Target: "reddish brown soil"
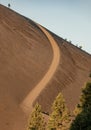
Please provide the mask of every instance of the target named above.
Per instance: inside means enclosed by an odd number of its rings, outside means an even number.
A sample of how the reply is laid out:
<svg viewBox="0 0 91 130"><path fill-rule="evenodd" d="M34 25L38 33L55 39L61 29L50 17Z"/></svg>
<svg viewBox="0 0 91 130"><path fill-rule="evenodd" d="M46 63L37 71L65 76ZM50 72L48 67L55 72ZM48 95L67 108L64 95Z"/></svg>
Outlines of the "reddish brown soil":
<svg viewBox="0 0 91 130"><path fill-rule="evenodd" d="M42 78L45 74L49 68L50 65L52 61L53 55L53 51L51 47L50 43L47 38L41 30L31 21L26 20L25 18L8 9L4 7L0 6L0 119L1 117L0 124L0 130L14 130L20 130L21 123L22 121L24 125L23 119L24 121L25 116L20 107L21 103L28 94ZM15 125L17 127L13 128L11 128Z"/></svg>
<svg viewBox="0 0 91 130"><path fill-rule="evenodd" d="M33 21L29 20L10 10L0 5L0 130L25 130L27 122L27 116L22 110L20 106L22 102L27 96L36 86L43 78L48 71L50 67L53 60L54 54L52 47L49 40L48 39L44 33ZM60 51L60 57L61 55L60 61L55 73L49 82L45 87L45 88L40 94L36 100L38 102L42 105L43 111L45 111L49 112L50 110L51 103L52 103L56 95L61 91L63 94L66 100L68 107L73 111L74 107L78 101L81 92L81 88L84 84L86 81L90 80L89 75L91 71L91 55L90 55L62 39L54 34L50 32L59 47Z"/></svg>
<svg viewBox="0 0 91 130"><path fill-rule="evenodd" d="M61 57L60 61L59 66L54 76L44 90L39 96L36 101L40 103L43 107L43 110L47 112L49 112L51 107L51 105L53 101L60 91L62 92L67 103L68 108L72 111L76 105L79 101L79 99L81 92L81 88L84 87L85 83L88 81L90 81L91 83L91 78L89 78L89 74L91 73L91 55L87 53L75 46L70 43L69 43L65 41L61 38L52 33L51 33L54 38L57 42L59 46L61 55ZM43 102L45 99L45 103Z"/></svg>
<svg viewBox="0 0 91 130"><path fill-rule="evenodd" d="M52 62L49 68L44 76L40 81L35 87L31 92L30 90L30 92L27 96L26 98L25 96L25 98L21 104L21 107L23 111L27 114L27 113L31 112L32 107L33 109L33 104L36 99L40 94L53 77L55 73L55 72L57 69L59 64L60 58L60 51L58 46L56 42L52 36L48 31L38 24L37 24L40 29L41 29L48 39L49 40L52 47L53 53L53 57Z"/></svg>

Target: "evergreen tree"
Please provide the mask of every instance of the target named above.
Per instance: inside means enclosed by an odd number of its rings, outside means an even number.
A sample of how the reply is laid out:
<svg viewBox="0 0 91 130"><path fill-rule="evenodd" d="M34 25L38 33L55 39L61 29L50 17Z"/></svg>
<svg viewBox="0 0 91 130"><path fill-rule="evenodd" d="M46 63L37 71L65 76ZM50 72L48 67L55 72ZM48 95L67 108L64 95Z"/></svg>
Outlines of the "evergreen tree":
<svg viewBox="0 0 91 130"><path fill-rule="evenodd" d="M43 116L42 117L41 106L38 104L36 104L32 113L29 119L29 121L28 130L45 130L45 124Z"/></svg>
<svg viewBox="0 0 91 130"><path fill-rule="evenodd" d="M80 101L80 106L82 109L83 110L87 109L91 110L91 83L89 81L86 85L86 89L85 87L82 91L82 95Z"/></svg>
<svg viewBox="0 0 91 130"><path fill-rule="evenodd" d="M80 102L77 106L75 111L76 115L82 112L83 110L88 109L90 110L91 106L91 84L89 81L83 89L82 88L82 93L80 98Z"/></svg>
<svg viewBox="0 0 91 130"><path fill-rule="evenodd" d="M72 123L70 129L71 130L91 130L91 112L87 110L83 111L77 115L75 119Z"/></svg>
<svg viewBox="0 0 91 130"><path fill-rule="evenodd" d="M80 99L80 103L78 105L77 110L78 108L78 113L75 119L72 123L70 129L71 130L91 130L91 83L87 83L85 88L82 90L82 94Z"/></svg>
<svg viewBox="0 0 91 130"><path fill-rule="evenodd" d="M49 119L48 126L48 130L52 130L61 129L64 127L65 127L65 121L67 123L69 116L68 111L65 105L65 99L64 101L63 96L60 92L54 101L52 107L52 112Z"/></svg>

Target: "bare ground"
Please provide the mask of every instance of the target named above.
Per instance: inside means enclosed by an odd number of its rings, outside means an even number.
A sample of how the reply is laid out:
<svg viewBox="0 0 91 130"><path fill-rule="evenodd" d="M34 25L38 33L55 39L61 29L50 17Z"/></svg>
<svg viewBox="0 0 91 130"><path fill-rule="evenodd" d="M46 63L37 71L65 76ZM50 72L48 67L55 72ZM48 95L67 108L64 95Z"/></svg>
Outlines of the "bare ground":
<svg viewBox="0 0 91 130"><path fill-rule="evenodd" d="M53 46L45 35L43 31L32 21L27 19L12 11L0 5L0 118L0 130L25 130L26 128L28 117L27 115L20 106L26 98L33 90L35 94L32 101L33 105L38 101L42 106L44 112L50 112L50 108L53 101L56 95L61 91L65 98L68 106L72 111L79 100L79 98L81 91L81 87L84 86L85 82L90 81L89 75L91 72L91 55L90 55L71 44L65 41L61 38L54 34L48 30L47 34L51 33L50 34L51 40L55 40L57 44L56 46L59 46L60 54L61 57L53 67L54 67L50 77L47 74L46 78L48 79L46 83L43 81L44 87L40 90L36 90L35 88L40 82L47 73L51 66L55 55L54 56ZM56 55L59 55L58 51ZM59 61L59 66L58 64ZM37 95L37 100L36 98Z"/></svg>
<svg viewBox="0 0 91 130"><path fill-rule="evenodd" d="M47 37L50 42L51 45L53 50L53 59L51 64L48 70L44 76L40 81L34 88L31 92L30 90L30 92L21 104L21 108L22 108L24 112L29 114L29 113L31 110L33 106L33 104L35 100L46 86L53 76L59 64L60 57L60 53L59 48L56 42L52 36L51 37L50 32L49 34L47 30L46 32L46 28L45 30L42 26L38 25L39 27Z"/></svg>

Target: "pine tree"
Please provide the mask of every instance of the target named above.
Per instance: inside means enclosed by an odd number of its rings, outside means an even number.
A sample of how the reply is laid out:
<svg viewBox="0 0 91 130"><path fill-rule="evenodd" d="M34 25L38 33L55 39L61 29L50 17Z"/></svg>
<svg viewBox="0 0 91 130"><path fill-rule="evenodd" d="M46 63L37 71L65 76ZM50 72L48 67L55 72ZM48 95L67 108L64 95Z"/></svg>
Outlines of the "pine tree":
<svg viewBox="0 0 91 130"><path fill-rule="evenodd" d="M77 106L75 110L75 113L76 115L82 112L83 110L88 109L90 110L91 108L91 84L89 81L83 89L82 88L82 93L80 98L80 102Z"/></svg>
<svg viewBox="0 0 91 130"><path fill-rule="evenodd" d="M85 87L82 91L82 95L80 100L81 104L80 102L80 108L81 106L82 110L87 109L91 110L91 83L89 81L86 85L86 89Z"/></svg>
<svg viewBox="0 0 91 130"><path fill-rule="evenodd" d="M79 103L77 108L78 110L78 111L77 115L75 119L72 123L70 129L71 130L90 130L91 128L91 83L90 82L86 84L86 87L82 90L82 94L80 99L80 103Z"/></svg>
<svg viewBox="0 0 91 130"><path fill-rule="evenodd" d="M64 101L63 96L60 92L54 101L52 107L52 112L49 119L48 126L48 130L52 130L61 129L64 127L65 129L64 125L65 127L65 121L67 123L69 116L68 111L65 105L65 99Z"/></svg>
<svg viewBox="0 0 91 130"><path fill-rule="evenodd" d="M45 124L44 119L42 115L41 108L41 106L37 103L35 106L33 111L29 119L29 121L28 130L45 130Z"/></svg>
<svg viewBox="0 0 91 130"><path fill-rule="evenodd" d="M91 112L87 110L83 111L77 115L75 119L72 123L70 129L71 130L91 130Z"/></svg>

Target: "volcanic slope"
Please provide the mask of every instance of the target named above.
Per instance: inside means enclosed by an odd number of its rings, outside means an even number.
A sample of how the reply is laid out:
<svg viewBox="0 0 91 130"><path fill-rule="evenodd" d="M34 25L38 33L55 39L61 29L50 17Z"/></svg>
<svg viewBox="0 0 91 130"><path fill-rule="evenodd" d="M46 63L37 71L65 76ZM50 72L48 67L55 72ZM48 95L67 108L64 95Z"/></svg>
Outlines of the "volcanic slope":
<svg viewBox="0 0 91 130"><path fill-rule="evenodd" d="M28 111L31 111L30 106L33 107L33 103L38 96L39 96L42 91L46 86L50 80L51 80L54 75L54 74L56 71L59 64L60 58L60 51L58 46L56 42L49 32L41 26L38 24L37 24L39 27L47 37L49 40L53 50L53 59L49 69L48 70L44 76L41 80L35 87L28 95L21 104L21 106L23 110L26 114L30 112Z"/></svg>
<svg viewBox="0 0 91 130"><path fill-rule="evenodd" d="M26 118L21 109L20 106L21 103L27 95L36 85L43 77L49 68L52 61L53 55L53 51L49 41L45 35L34 22L26 20L23 16L21 16L14 12L0 5L0 119L0 129L5 130L21 129L18 125L22 126L20 125L22 121L22 120ZM14 127L16 128L11 128Z"/></svg>
<svg viewBox="0 0 91 130"><path fill-rule="evenodd" d="M42 30L32 21L0 5L0 118L1 116L0 123L0 129L5 130L25 130L25 129L27 122L27 116L24 112L20 105L26 98L28 94L32 91L43 78L46 74L50 68L51 64L53 60L54 54L52 47L48 38ZM54 74L50 80L44 87L44 89L37 98L35 94L36 100L34 103L34 105L36 101L40 103L42 105L43 111L49 112L51 104L57 94L61 91L62 91L67 102L68 107L72 110L78 101L81 90L81 88L84 84L86 81L90 80L89 75L91 72L91 55L88 54L80 49L76 47L54 34L48 30L47 30L51 35L54 39L58 46L60 51L60 58L59 65L58 65Z"/></svg>
<svg viewBox="0 0 91 130"><path fill-rule="evenodd" d="M86 83L87 82L91 82L91 77L89 76L91 73L91 55L87 53L83 50L82 51L79 47L75 46L74 45L59 37L55 34L48 30L46 30L50 32L50 33L53 37L57 43L60 49L61 55L61 56L60 60L59 65L53 77L49 83L48 82L47 86L42 92L39 96L34 103L39 102L39 104L41 104L44 111L49 113L50 111L51 105L55 98L58 94L60 91L63 94L66 101L67 105L69 109L69 110L73 111L76 105L79 101L80 93L81 95L82 87L84 87ZM45 104L44 102L45 100Z"/></svg>

